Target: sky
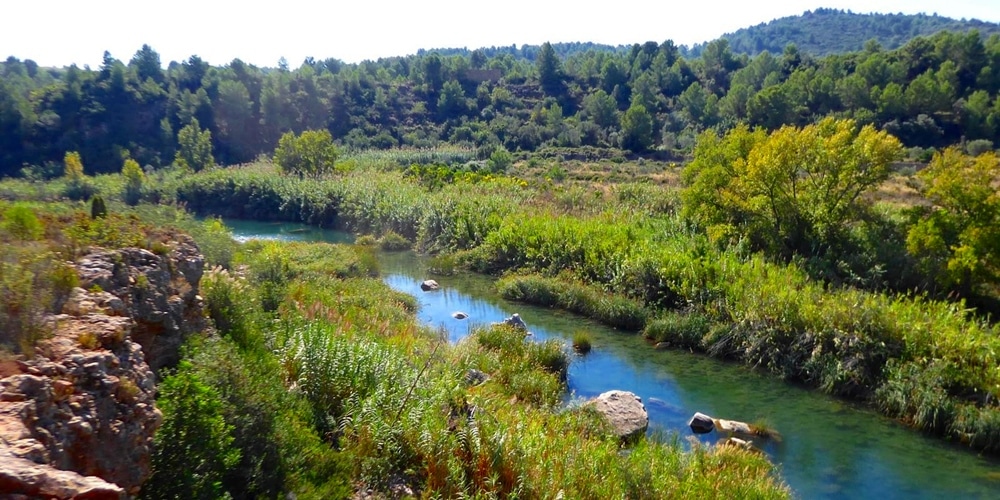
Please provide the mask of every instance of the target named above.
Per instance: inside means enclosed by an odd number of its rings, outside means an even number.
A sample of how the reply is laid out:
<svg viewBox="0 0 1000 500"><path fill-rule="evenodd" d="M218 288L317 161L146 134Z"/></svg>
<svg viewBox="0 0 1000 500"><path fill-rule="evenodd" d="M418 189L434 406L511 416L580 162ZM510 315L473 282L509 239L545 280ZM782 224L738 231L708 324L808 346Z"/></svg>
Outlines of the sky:
<svg viewBox="0 0 1000 500"><path fill-rule="evenodd" d="M98 68L105 50L126 63L144 43L158 52L164 65L196 55L214 65L224 65L236 58L261 67L274 67L283 56L294 69L310 56L318 60L336 58L349 63L415 53L418 49L502 46L564 42L592 42L617 45L669 40L689 46L714 39L728 32L821 7L847 9L857 13L924 13L1000 23L1000 0L872 0L660 1L566 2L539 0L506 0L498 2L447 0L398 1L372 0L326 1L281 0L256 7L257 2L238 2L215 0L174 0L155 2L136 0L6 0L0 8L0 58L31 59L43 66L89 65Z"/></svg>

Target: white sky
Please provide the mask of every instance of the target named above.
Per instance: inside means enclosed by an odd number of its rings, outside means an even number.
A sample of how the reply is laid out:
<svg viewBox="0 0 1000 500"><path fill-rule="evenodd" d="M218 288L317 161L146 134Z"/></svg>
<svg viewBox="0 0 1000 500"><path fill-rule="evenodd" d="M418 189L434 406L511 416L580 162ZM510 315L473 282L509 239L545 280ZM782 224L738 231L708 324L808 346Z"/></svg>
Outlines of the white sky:
<svg viewBox="0 0 1000 500"><path fill-rule="evenodd" d="M407 1L387 0L310 1L282 0L254 7L258 2L237 2L213 0L173 0L154 2L136 0L8 0L0 2L0 58L32 59L43 66L86 65L99 68L104 50L126 63L145 42L160 54L163 64L197 55L214 65L224 65L237 57L251 64L274 67L283 56L294 69L309 55L319 60L331 57L350 62L411 54L422 48L503 46L555 42L588 41L615 45L670 40L687 45L711 40L727 32L820 7L849 9L855 12L923 13L1000 22L1000 0L782 0L652 1L618 0L610 2L524 0L478 1L440 0Z"/></svg>

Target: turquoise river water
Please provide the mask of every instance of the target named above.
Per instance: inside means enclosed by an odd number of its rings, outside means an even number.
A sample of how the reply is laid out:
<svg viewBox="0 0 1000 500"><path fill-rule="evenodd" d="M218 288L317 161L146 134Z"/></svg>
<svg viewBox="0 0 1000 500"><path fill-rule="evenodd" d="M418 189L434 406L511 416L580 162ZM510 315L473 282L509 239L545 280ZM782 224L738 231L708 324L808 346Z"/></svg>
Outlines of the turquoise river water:
<svg viewBox="0 0 1000 500"><path fill-rule="evenodd" d="M585 330L592 335L594 349L585 356L574 356L568 373L569 398L589 398L611 389L629 390L641 397L650 415L650 432L674 433L685 439L692 434L685 423L696 410L716 417L752 422L762 420L781 433L782 441L763 443L762 448L777 466L781 477L800 499L982 498L1000 499L1000 462L939 439L924 436L870 410L790 384L742 366L683 351L655 350L639 335L613 330L572 314L505 301L496 294L490 277L468 273L451 276L427 276L425 259L411 252L378 254L383 278L390 287L416 296L420 304L419 320L446 331L453 342L461 338L474 326L499 321L517 311L538 339L556 339L568 343L574 332ZM348 234L297 224L281 224L226 220L238 240L257 238L345 243L352 240ZM441 289L430 292L420 291L419 283L428 277L439 281ZM458 321L451 316L454 311L464 311L470 318ZM699 438L709 443L720 438L713 433Z"/></svg>

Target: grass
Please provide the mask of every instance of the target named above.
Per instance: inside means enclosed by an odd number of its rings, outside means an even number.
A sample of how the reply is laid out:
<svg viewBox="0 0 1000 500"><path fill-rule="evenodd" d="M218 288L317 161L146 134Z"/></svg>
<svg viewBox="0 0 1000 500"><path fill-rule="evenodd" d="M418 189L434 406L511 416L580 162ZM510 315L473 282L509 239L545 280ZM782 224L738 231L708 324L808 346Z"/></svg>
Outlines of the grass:
<svg viewBox="0 0 1000 500"><path fill-rule="evenodd" d="M389 477L404 477L422 496L544 496L560 490L572 498L643 497L653 483L659 492L695 495L740 495L749 492L764 498L780 498L787 495L763 457L723 448L685 452L675 443L640 442L629 455L621 456L619 444L596 415L584 408L566 409L561 407L569 358L560 343L527 341L522 332L501 326L480 328L455 346L442 344L438 333L416 326L411 305L384 299L390 293L383 283L363 277L342 278L299 275L289 287L262 341L272 346L284 383L310 403L320 428L335 433L341 452L350 457L352 477L375 489L387 489ZM463 381L470 368L489 374L487 382L471 387ZM606 479L599 482L585 480L600 469ZM286 244L284 252L311 255ZM299 258L296 266L309 267L308 259ZM248 259L252 276L253 267L260 259ZM239 286L255 286L252 279ZM649 478L648 484L635 477ZM712 472L698 472L707 466Z"/></svg>
<svg viewBox="0 0 1000 500"><path fill-rule="evenodd" d="M358 156L352 165L327 179L306 181L279 175L266 163L179 176L167 173L148 183L148 198L182 202L199 212L266 220L291 220L379 235L392 231L426 252L453 254L453 264L493 274L512 273L498 285L506 296L581 313L623 329L639 330L667 342L753 365L834 394L868 401L883 412L930 432L952 437L984 451L1000 452L1000 359L1000 333L995 325L971 315L963 303L934 300L920 295L882 293L841 286L845 283L874 284L886 282L909 283L903 258L898 269L885 268L893 249L878 247L894 240L872 232L855 262L826 262L820 266L868 269L857 280L817 281L814 262L776 263L749 252L740 240L721 247L675 214L678 202L671 192L646 183L623 183L595 188L573 181L576 166L562 162L567 182L550 184L531 177L461 180L428 190L396 168L381 168L377 159ZM370 255L348 253L309 268L310 251L294 255L248 247L241 258L223 243L219 230L192 226L197 241L216 241L212 252L222 265L248 263L258 299L268 314L284 314L293 309L313 319L342 317L341 306L356 312L360 321L375 321L391 332L400 318L361 313L373 299L363 294L335 305L295 281L305 279L334 285L374 267ZM46 231L72 257L88 245L135 245L149 248L162 238L145 232L131 215L156 217L175 228L188 222L176 209L144 205L128 210L120 201L121 177L100 176L87 180L109 203L107 222L72 216L72 205L63 205L58 215L38 217ZM4 181L0 190L9 200L58 198L65 185ZM611 161L619 176L629 168L650 169L648 175L668 175L677 169L648 163L634 165ZM540 158L533 167L546 171L557 158ZM54 231L48 219L64 221L65 229ZM286 300L294 295L316 298L309 303ZM892 222L889 234L906 223L904 216Z"/></svg>
<svg viewBox="0 0 1000 500"><path fill-rule="evenodd" d="M580 354L586 354L591 351L593 342L592 337L589 333L582 331L578 331L573 334L572 341L572 346L575 351Z"/></svg>

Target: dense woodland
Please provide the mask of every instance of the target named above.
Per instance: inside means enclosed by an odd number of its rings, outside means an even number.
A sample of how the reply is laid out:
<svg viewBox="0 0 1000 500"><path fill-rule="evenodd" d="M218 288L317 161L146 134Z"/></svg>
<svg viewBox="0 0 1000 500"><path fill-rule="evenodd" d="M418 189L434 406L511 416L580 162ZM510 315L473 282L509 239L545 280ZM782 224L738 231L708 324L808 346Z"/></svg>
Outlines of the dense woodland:
<svg viewBox="0 0 1000 500"><path fill-rule="evenodd" d="M305 61L295 70L282 60L277 68L261 68L236 60L224 66L212 66L197 56L164 66L156 50L144 45L126 62L106 53L100 68L42 68L32 61L9 57L0 68L0 175L48 177L62 173L61 161L67 151L79 151L87 174L120 170L123 155L154 168L174 163L178 153L190 159L192 150L210 140L214 163L234 165L271 152L284 132L326 128L340 144L352 149L436 146L444 142L491 152L500 145L510 151L532 151L546 146L614 148L665 155L689 153L700 130L728 130L740 122L773 130L785 124L802 126L825 116L847 117L897 135L915 158L929 159L931 149L973 140L979 149L988 149L1000 129L1000 36L972 32L946 32L915 38L896 50L887 50L872 40L857 52L816 57L790 44L779 54L739 55L724 38L706 44L697 58L684 58L682 48L668 40L615 48L585 43L433 52L350 64L334 59ZM197 170L213 162L203 161L191 166Z"/></svg>
<svg viewBox="0 0 1000 500"><path fill-rule="evenodd" d="M1000 32L1000 25L975 19L957 20L933 14L906 15L902 14L865 14L835 9L821 9L806 11L802 15L785 17L725 34L722 38L728 39L734 52L755 55L765 51L780 52L789 44L796 44L802 52L820 56L863 50L866 41L874 39L886 49L897 49L913 38L921 36L930 36L940 31L967 32L974 29L986 37ZM697 56L704 45L697 45L689 53Z"/></svg>

